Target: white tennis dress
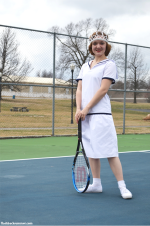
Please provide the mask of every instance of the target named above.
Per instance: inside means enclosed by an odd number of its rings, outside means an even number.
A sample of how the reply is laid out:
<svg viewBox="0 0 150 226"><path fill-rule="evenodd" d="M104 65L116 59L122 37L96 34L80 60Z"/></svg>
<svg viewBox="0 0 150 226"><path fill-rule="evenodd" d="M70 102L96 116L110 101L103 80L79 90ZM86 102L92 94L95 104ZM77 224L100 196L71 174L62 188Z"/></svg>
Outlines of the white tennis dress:
<svg viewBox="0 0 150 226"><path fill-rule="evenodd" d="M84 121L82 121L82 138L87 157L94 158L101 158L118 157L118 148L116 131L111 113L111 106L109 96L106 94L95 106L91 108L89 112ZM118 77L117 72L116 65L114 61L107 59L102 61L97 64L90 70L90 65L92 61L85 63L82 67L77 80L82 80L82 100L81 109L84 109L99 89L100 88L102 79L111 79L113 84Z"/></svg>

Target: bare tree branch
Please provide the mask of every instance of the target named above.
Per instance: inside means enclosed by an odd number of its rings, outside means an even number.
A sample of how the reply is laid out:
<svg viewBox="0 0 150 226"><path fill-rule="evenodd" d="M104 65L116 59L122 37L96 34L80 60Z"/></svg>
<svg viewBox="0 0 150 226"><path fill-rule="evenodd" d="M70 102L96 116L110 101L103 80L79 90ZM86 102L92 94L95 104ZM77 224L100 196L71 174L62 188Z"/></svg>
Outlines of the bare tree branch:
<svg viewBox="0 0 150 226"><path fill-rule="evenodd" d="M110 30L108 25L105 20L101 18L94 20L90 19L92 18L88 18L85 20L80 21L76 24L72 23L68 24L64 29L60 28L56 26L53 27L48 30L57 33L56 38L58 42L57 43L57 48L59 57L56 63L57 76L64 79L64 73L67 74L67 78L68 80L69 68L70 64L73 63L75 64L75 71L74 75L76 78L78 72L81 68L84 63L93 59L93 56L91 56L88 50L88 39L91 34L95 31L99 30L104 31L108 33L110 37L114 35L115 31L114 30ZM68 36L62 36L58 35L58 33L62 33L68 35L87 37L87 39Z"/></svg>
<svg viewBox="0 0 150 226"><path fill-rule="evenodd" d="M128 70L128 81L130 81L130 89L137 90L137 89L146 88L147 86L147 80L149 75L149 70L147 66L144 62L144 58L142 54L142 53L138 47L134 47L130 52L130 53L127 64ZM136 99L137 93L134 93L134 103L136 103Z"/></svg>
<svg viewBox="0 0 150 226"><path fill-rule="evenodd" d="M20 55L18 51L18 47L19 45L16 39L16 35L10 28L6 28L2 33L0 37L0 57L2 64L2 81L5 82L10 82L17 83L22 81L24 77L28 75L32 70L32 68L30 62L26 59L22 60ZM17 90L20 91L20 87L19 86L15 86L14 85L13 90ZM1 86L4 87L6 87L6 85Z"/></svg>

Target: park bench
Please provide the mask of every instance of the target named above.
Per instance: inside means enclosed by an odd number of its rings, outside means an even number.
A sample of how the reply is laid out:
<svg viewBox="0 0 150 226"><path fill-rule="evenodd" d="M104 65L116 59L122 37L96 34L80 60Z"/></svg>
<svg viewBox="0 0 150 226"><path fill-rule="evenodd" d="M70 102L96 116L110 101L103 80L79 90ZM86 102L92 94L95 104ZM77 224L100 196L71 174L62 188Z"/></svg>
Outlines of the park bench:
<svg viewBox="0 0 150 226"><path fill-rule="evenodd" d="M17 111L22 112L29 112L29 108L28 110L27 107L13 107L9 110L12 111L16 111L19 112Z"/></svg>

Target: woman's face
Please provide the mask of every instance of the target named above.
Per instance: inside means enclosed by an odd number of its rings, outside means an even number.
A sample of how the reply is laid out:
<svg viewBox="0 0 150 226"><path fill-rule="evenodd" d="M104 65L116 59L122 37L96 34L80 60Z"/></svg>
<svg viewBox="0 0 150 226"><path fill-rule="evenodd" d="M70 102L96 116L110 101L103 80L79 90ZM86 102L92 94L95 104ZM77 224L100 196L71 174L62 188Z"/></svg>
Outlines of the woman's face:
<svg viewBox="0 0 150 226"><path fill-rule="evenodd" d="M92 42L92 50L95 56L104 56L105 55L106 47L106 42L101 40L96 40Z"/></svg>

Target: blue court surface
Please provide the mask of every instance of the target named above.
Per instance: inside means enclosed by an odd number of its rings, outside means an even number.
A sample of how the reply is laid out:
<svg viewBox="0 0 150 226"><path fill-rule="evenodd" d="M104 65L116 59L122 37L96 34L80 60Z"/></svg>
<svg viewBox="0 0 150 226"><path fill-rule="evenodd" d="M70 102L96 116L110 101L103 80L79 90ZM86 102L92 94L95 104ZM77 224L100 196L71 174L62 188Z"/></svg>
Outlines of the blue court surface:
<svg viewBox="0 0 150 226"><path fill-rule="evenodd" d="M150 151L146 151L144 152L140 152L120 153L120 158L122 163L124 174L124 178L128 188L133 194L133 199L129 200L125 200L121 198L117 183L106 159L101 159L101 177L103 188L103 193L87 194L88 193L81 194L77 193L73 186L72 179L72 167L73 157L51 158L26 160L12 161L0 161L0 195L1 199L0 210L0 219L1 225L7 222L8 223L24 224L26 223L36 225L150 225Z"/></svg>

